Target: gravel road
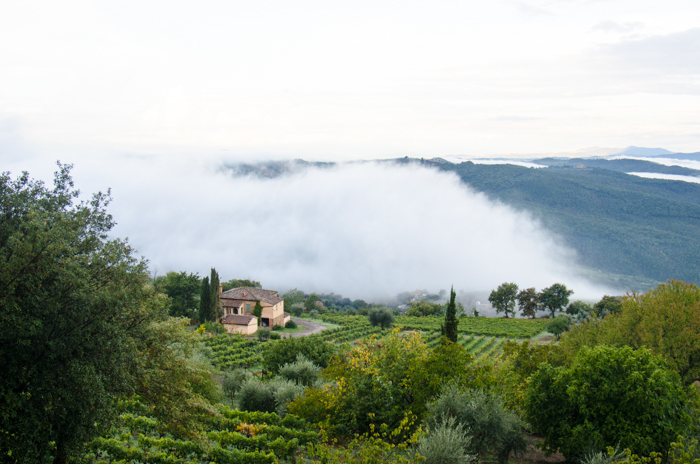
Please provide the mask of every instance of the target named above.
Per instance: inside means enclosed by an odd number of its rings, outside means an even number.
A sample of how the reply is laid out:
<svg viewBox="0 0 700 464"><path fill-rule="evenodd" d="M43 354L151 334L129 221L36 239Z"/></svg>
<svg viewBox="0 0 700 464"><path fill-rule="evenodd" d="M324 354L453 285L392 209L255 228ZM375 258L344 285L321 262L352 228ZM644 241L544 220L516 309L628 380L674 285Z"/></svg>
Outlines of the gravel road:
<svg viewBox="0 0 700 464"><path fill-rule="evenodd" d="M295 322L299 326L305 327L305 330L296 332L289 334L294 338L306 336L313 334L318 333L328 328L321 324L305 320L301 320L292 318L291 320Z"/></svg>

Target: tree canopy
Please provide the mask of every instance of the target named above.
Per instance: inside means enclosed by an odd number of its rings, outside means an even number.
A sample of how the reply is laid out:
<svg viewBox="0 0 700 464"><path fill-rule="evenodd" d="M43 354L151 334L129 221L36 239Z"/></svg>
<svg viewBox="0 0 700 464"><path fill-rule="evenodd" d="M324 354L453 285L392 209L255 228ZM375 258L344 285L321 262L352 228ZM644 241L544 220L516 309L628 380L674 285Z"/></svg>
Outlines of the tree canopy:
<svg viewBox="0 0 700 464"><path fill-rule="evenodd" d="M564 284L556 283L551 286L542 290L538 296L541 307L545 310L550 311L552 319L554 317L556 312L560 312L563 308L567 306L569 302L569 297L574 293L571 289L570 291Z"/></svg>
<svg viewBox="0 0 700 464"><path fill-rule="evenodd" d="M0 368L2 373L0 384L0 448L5 456L17 462L43 462L51 456L55 462L65 462L68 456L107 425L113 417L113 399L134 393L139 357L135 341L153 319L164 316L164 306L151 304L155 294L148 282L146 262L134 258L132 248L124 241L107 237L115 222L105 209L110 200L109 194L95 193L90 201L81 201L70 176L71 166L59 164L52 190L24 173L13 181L7 172L0 176Z"/></svg>
<svg viewBox="0 0 700 464"><path fill-rule="evenodd" d="M488 299L496 309L497 312L505 312L505 317L508 318L510 314L514 316L515 301L518 294L518 285L514 283L509 283L505 282L498 287L497 289L492 291Z"/></svg>

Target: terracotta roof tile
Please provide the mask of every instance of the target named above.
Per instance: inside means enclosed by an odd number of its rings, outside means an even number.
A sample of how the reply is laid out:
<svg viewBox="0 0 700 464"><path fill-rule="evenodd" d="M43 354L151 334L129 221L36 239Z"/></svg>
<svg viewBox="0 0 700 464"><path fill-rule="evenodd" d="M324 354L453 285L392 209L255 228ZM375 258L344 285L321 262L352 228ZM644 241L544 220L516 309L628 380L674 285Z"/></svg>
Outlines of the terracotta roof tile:
<svg viewBox="0 0 700 464"><path fill-rule="evenodd" d="M277 291L246 287L241 287L239 288L234 288L222 293L220 296L221 301L228 299L250 301L262 301L274 305L282 301L282 299Z"/></svg>

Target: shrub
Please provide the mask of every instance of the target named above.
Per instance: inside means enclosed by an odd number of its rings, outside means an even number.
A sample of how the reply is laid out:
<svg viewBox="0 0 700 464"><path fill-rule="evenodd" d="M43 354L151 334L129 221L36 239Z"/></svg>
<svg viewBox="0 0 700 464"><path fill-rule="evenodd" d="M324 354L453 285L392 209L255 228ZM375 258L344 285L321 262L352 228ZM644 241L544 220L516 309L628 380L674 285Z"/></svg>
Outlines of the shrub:
<svg viewBox="0 0 700 464"><path fill-rule="evenodd" d="M559 339L562 334L568 330L572 326L571 316L562 314L557 316L547 325L546 330L550 333L554 335Z"/></svg>
<svg viewBox="0 0 700 464"><path fill-rule="evenodd" d="M533 375L526 396L526 412L534 431L544 436L544 446L551 451L560 450L568 460L580 460L587 451L618 445L645 456L652 452L668 450L671 443L690 424L690 418L685 411L687 396L678 374L666 369L664 360L645 349L635 350L629 347L618 348L602 345L594 348L582 348L570 367L553 367L545 364Z"/></svg>
<svg viewBox="0 0 700 464"><path fill-rule="evenodd" d="M434 429L429 430L428 434L421 437L418 443L417 450L418 454L424 458L426 464L466 464L477 460L477 456L467 452L470 446L471 439L465 432L463 427L456 423L455 418L449 418L439 423Z"/></svg>
<svg viewBox="0 0 700 464"><path fill-rule="evenodd" d="M309 317L313 319L318 318L319 314L318 310L314 309L310 311L309 312Z"/></svg>
<svg viewBox="0 0 700 464"><path fill-rule="evenodd" d="M272 329L273 330L275 331L282 330L284 327L280 325L274 325Z"/></svg>
<svg viewBox="0 0 700 464"><path fill-rule="evenodd" d="M272 340L279 340L281 339L281 335L279 333L273 332L271 332L269 338Z"/></svg>
<svg viewBox="0 0 700 464"><path fill-rule="evenodd" d="M276 412L276 403L273 390L269 384L261 382L259 379L253 377L246 380L241 386L238 396L239 408L245 411Z"/></svg>
<svg viewBox="0 0 700 464"><path fill-rule="evenodd" d="M265 327L262 327L258 329L257 333L257 337L259 341L264 341L269 339L271 333L270 329Z"/></svg>
<svg viewBox="0 0 700 464"><path fill-rule="evenodd" d="M248 370L238 368L224 373L222 377L222 390L225 396L231 400L232 405L235 398L242 386L252 375Z"/></svg>
<svg viewBox="0 0 700 464"><path fill-rule="evenodd" d="M222 325L222 324L210 321L206 321L203 325L206 330L211 333L218 334L222 334L227 332L226 328Z"/></svg>
<svg viewBox="0 0 700 464"><path fill-rule="evenodd" d="M295 363L285 363L279 370L279 376L295 383L306 387L311 386L315 383L322 370L322 368L316 365L301 354L298 354Z"/></svg>
<svg viewBox="0 0 700 464"><path fill-rule="evenodd" d="M303 313L305 309L305 307L303 303L295 303L291 305L290 310L291 314L297 317L300 317Z"/></svg>
<svg viewBox="0 0 700 464"><path fill-rule="evenodd" d="M383 330L390 328L394 321L394 316L392 312L389 308L383 307L379 307L377 308L372 308L369 312L368 317L370 322L372 326L380 326Z"/></svg>
<svg viewBox="0 0 700 464"><path fill-rule="evenodd" d="M302 395L305 389L304 386L280 377L277 377L269 384L274 396L276 407L275 411L283 418L287 413L287 405L298 397Z"/></svg>
<svg viewBox="0 0 700 464"><path fill-rule="evenodd" d="M471 438L469 451L481 457L488 451L497 451L499 462L506 463L511 452L517 453L525 450L526 444L524 437L524 425L517 415L505 409L500 398L492 393L481 390L461 390L454 385L449 385L441 395L433 402L428 404L429 417L426 421L429 429L437 429L449 419L454 419L456 424L469 431Z"/></svg>
<svg viewBox="0 0 700 464"><path fill-rule="evenodd" d="M300 337L298 338L287 338L266 346L263 352L263 365L265 369L275 374L278 374L280 368L285 364L295 362L298 354L303 354L305 358L322 368L327 367L330 359L335 350L335 346L329 343L321 342L317 339L313 337Z"/></svg>
<svg viewBox="0 0 700 464"><path fill-rule="evenodd" d="M294 321L290 320L285 324L285 328L292 329L293 329L297 328L297 324Z"/></svg>

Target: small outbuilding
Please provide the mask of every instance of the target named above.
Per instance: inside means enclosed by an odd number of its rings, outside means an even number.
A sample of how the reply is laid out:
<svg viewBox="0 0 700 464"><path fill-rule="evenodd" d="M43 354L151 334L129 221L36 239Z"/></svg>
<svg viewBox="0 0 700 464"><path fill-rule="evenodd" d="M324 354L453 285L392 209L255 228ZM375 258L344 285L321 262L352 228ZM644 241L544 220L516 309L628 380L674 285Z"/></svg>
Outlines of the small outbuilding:
<svg viewBox="0 0 700 464"><path fill-rule="evenodd" d="M221 322L226 329L228 333L236 334L249 335L256 334L258 327L257 317L250 315L243 315L227 314L221 320Z"/></svg>

